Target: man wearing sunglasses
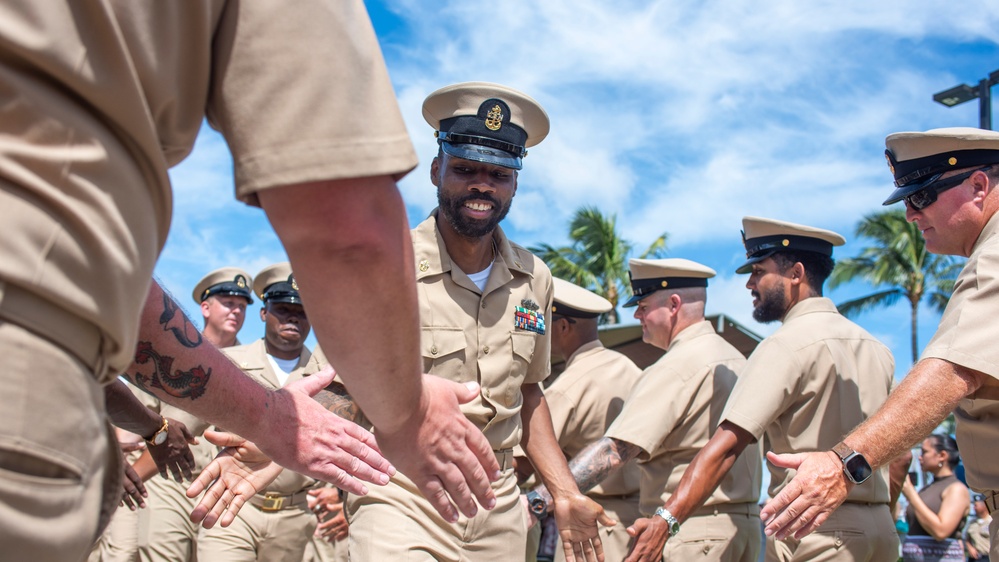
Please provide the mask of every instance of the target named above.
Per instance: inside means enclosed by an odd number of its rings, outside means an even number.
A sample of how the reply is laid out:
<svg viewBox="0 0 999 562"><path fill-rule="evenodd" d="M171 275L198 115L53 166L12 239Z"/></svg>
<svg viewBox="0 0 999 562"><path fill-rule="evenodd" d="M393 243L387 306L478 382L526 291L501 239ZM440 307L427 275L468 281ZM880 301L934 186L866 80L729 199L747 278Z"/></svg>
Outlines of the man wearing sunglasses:
<svg viewBox="0 0 999 562"><path fill-rule="evenodd" d="M771 463L797 469L797 477L761 512L768 534L801 537L817 529L842 502L854 485L848 480L850 464L863 459L873 467L884 465L934 429L952 411L956 411L958 443L964 456L968 486L984 496L989 513L995 511L999 493L999 350L996 341L995 317L999 316L999 211L999 133L971 128L947 128L918 133L898 133L887 136L887 157L897 186L884 205L905 201L907 219L918 226L930 252L968 257L939 326L920 359L878 412L842 440L853 453L844 458L831 451L794 455L769 455ZM990 528L993 560L999 555L999 527L994 518Z"/></svg>

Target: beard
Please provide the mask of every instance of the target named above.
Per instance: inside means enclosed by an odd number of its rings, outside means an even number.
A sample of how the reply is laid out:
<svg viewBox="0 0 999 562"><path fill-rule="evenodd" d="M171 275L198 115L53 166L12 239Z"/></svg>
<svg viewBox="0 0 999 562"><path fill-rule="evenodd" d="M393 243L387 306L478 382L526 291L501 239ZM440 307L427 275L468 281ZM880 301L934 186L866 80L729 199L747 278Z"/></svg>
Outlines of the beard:
<svg viewBox="0 0 999 562"><path fill-rule="evenodd" d="M452 227L458 234L468 238L478 238L491 234L496 227L508 214L512 201L508 201L506 205L502 205L495 199L486 193L476 194L470 194L463 197L451 197L438 188L438 203L440 211ZM486 201L491 203L495 212L489 220L480 220L470 219L461 214L461 210L466 202L471 200Z"/></svg>
<svg viewBox="0 0 999 562"><path fill-rule="evenodd" d="M782 282L781 284L772 286L766 293L753 292L753 296L761 301L754 310L752 315L755 320L762 323L769 323L781 320L786 312L787 306L787 299L784 292L784 286Z"/></svg>

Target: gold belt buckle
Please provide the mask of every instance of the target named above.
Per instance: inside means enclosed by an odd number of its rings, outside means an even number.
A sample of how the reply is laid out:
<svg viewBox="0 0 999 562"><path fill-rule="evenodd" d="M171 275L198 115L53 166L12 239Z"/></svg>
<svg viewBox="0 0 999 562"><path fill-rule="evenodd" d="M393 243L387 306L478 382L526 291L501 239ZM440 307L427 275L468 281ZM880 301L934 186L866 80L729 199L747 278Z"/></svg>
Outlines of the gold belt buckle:
<svg viewBox="0 0 999 562"><path fill-rule="evenodd" d="M260 509L265 512L273 512L280 511L283 507L285 498L281 495L270 493L266 493L263 503Z"/></svg>

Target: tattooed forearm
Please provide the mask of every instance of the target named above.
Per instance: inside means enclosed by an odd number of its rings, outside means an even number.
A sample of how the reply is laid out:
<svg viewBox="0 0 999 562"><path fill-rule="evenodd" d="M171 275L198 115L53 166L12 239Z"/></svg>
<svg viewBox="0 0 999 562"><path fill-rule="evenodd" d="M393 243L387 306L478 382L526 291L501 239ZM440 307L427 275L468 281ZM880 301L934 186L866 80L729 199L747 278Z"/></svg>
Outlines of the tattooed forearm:
<svg viewBox="0 0 999 562"><path fill-rule="evenodd" d="M324 408L341 417L364 426L367 422L359 408L345 387L341 383L334 382L319 392L314 397Z"/></svg>
<svg viewBox="0 0 999 562"><path fill-rule="evenodd" d="M588 446L578 453L569 463L569 468L581 493L586 493L605 479L615 470L637 456L641 452L641 448L630 443L616 439L604 437ZM554 507L553 498L544 485L536 488L550 509Z"/></svg>
<svg viewBox="0 0 999 562"><path fill-rule="evenodd" d="M142 372L126 373L127 377L139 388L150 394L156 395L155 389L175 397L195 399L199 398L204 392L212 373L211 368L206 369L198 365L187 371L178 370L171 372L174 357L162 355L154 349L151 342L140 341L137 347L134 366L151 366L150 372Z"/></svg>
<svg viewBox="0 0 999 562"><path fill-rule="evenodd" d="M601 482L616 469L638 455L640 448L634 445L620 440L604 437L581 451L569 462L569 467L581 492L585 493Z"/></svg>
<svg viewBox="0 0 999 562"><path fill-rule="evenodd" d="M202 336L199 330L192 325L189 320L183 312L166 292L164 291L162 296L163 300L163 310L160 316L159 321L162 326L164 331L171 331L179 343L184 346L190 348L198 347L202 342Z"/></svg>

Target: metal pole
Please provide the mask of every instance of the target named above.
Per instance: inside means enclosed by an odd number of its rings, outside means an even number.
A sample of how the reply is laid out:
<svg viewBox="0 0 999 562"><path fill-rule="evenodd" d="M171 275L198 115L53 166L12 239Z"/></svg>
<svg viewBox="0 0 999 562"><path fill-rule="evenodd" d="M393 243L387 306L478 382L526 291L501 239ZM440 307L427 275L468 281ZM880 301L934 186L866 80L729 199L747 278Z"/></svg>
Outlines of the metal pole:
<svg viewBox="0 0 999 562"><path fill-rule="evenodd" d="M991 130L992 121L991 116L991 98L990 94L991 86L990 80L987 78L980 81L978 87L979 92L978 94L980 105L980 129Z"/></svg>

